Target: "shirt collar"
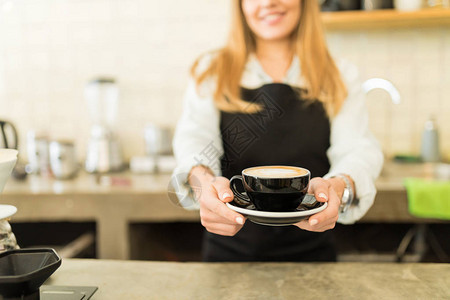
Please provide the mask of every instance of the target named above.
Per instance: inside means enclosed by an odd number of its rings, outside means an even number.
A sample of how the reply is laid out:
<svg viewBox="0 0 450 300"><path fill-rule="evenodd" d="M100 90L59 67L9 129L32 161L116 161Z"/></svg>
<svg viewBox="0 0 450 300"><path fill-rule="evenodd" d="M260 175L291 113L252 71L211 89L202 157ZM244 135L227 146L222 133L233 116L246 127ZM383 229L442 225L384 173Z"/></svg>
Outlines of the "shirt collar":
<svg viewBox="0 0 450 300"><path fill-rule="evenodd" d="M254 53L251 53L248 58L241 81L241 85L247 88L257 88L265 84L273 83L273 79L265 72L262 66ZM293 86L301 86L300 77L300 65L298 57L294 56L290 66L286 73L284 79L283 77L282 83L287 84Z"/></svg>

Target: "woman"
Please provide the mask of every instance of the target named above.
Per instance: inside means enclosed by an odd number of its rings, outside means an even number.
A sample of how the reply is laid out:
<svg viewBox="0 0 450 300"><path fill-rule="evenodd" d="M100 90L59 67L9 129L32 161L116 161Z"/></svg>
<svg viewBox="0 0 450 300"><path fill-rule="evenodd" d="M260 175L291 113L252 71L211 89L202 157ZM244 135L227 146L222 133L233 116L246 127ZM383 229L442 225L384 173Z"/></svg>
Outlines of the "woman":
<svg viewBox="0 0 450 300"><path fill-rule="evenodd" d="M336 65L326 49L317 1L307 0L233 0L233 22L227 45L222 49L199 58L192 68L192 79L186 92L184 111L175 133L174 150L179 164L174 173L182 183L176 186L179 196L190 189L193 198L179 197L185 207L199 209L202 225L206 228L203 249L204 261L336 261L336 255L330 231L336 222L353 223L364 215L372 204L376 193L374 182L380 171L383 159L379 146L370 133L364 99L355 70L346 63ZM320 202L328 202L328 208L293 226L272 227L246 222L244 217L226 206L225 202L232 201L233 195L229 187L229 178L246 168L260 165L285 165L300 166L310 170L313 178L308 189Z"/></svg>

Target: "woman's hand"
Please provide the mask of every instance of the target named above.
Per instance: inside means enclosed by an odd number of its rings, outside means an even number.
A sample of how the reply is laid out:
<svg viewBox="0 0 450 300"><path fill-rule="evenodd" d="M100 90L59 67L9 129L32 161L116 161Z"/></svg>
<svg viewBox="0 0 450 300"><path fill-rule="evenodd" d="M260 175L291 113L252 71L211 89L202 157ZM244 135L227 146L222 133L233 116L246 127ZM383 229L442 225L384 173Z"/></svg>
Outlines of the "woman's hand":
<svg viewBox="0 0 450 300"><path fill-rule="evenodd" d="M311 179L308 191L308 193L314 194L316 199L320 202L328 202L328 205L326 209L318 213L311 216L308 220L304 220L294 225L302 229L310 231L321 232L334 228L338 218L339 208L341 201L342 192L345 186L339 179L333 179L328 180L317 177L312 179Z"/></svg>
<svg viewBox="0 0 450 300"><path fill-rule="evenodd" d="M193 168L190 174L189 181L190 185L192 186L200 205L200 211L201 223L209 232L226 236L234 236L243 226L245 219L242 215L228 208L225 203L233 200L233 194L229 186L229 180L224 177L214 177L207 168L200 166Z"/></svg>

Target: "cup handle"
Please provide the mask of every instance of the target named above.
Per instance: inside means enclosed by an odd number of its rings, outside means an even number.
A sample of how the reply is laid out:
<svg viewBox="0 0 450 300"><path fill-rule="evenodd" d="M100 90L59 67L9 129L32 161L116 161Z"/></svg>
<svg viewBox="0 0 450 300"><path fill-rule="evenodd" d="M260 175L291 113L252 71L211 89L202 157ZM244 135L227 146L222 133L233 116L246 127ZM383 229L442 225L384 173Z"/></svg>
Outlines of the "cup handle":
<svg viewBox="0 0 450 300"><path fill-rule="evenodd" d="M234 200L237 204L244 206L250 205L251 203L248 197L243 195L237 190L235 185L234 182L235 180L239 180L243 183L243 179L241 175L234 175L230 180L230 187L235 197Z"/></svg>

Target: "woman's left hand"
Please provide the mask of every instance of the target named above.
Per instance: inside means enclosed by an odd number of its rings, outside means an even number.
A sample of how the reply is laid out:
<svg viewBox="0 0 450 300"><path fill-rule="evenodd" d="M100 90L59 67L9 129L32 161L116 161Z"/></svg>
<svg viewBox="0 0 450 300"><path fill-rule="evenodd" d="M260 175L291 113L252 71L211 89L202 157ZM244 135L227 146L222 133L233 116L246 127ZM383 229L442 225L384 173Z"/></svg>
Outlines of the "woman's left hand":
<svg viewBox="0 0 450 300"><path fill-rule="evenodd" d="M294 224L296 226L302 229L310 231L319 232L323 232L330 229L333 229L338 219L339 208L340 204L340 199L337 193L332 185L328 180L318 177L311 179L309 186L308 193L314 194L317 201L322 202L328 202L328 205L326 209L318 213L313 215L307 220L302 220L301 222Z"/></svg>

